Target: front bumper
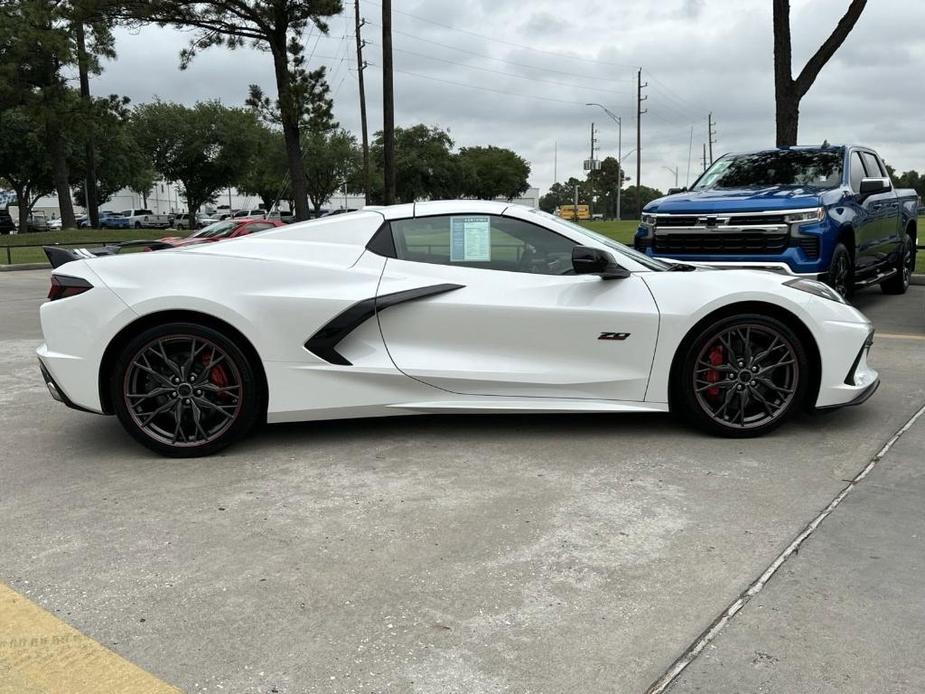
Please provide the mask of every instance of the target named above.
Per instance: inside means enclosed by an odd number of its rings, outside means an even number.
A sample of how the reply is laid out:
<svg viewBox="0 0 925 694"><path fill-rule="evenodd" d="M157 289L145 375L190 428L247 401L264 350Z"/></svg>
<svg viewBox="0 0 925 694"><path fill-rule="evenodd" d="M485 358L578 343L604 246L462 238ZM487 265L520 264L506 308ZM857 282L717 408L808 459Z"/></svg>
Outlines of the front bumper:
<svg viewBox="0 0 925 694"><path fill-rule="evenodd" d="M822 362L822 375L819 394L816 404L816 409L826 409L861 404L874 394L879 386L880 380L879 375L868 363L868 355L873 344L874 330L869 326L856 325L852 328L842 325L837 335L833 335L824 343L819 345ZM857 338L851 339L862 327L865 331L859 347L849 351L845 346L853 344L858 345Z"/></svg>

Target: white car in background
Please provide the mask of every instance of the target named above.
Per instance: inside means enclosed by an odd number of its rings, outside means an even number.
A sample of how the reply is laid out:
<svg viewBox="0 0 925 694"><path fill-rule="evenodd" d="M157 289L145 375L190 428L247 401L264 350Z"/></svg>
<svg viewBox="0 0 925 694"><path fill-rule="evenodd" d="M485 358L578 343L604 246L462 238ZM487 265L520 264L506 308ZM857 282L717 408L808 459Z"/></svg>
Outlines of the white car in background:
<svg viewBox="0 0 925 694"><path fill-rule="evenodd" d="M76 408L117 416L135 439L165 456L193 456L213 453L246 434L258 423L443 412L678 412L708 432L733 437L756 436L774 429L799 407L831 408L860 403L874 392L880 379L866 361L873 333L870 322L824 283L761 271L703 269L657 260L552 215L501 202L445 201L375 208L265 231L244 238L174 250L95 258L84 250L53 271L49 299L40 310L45 342L37 353L52 396Z"/></svg>

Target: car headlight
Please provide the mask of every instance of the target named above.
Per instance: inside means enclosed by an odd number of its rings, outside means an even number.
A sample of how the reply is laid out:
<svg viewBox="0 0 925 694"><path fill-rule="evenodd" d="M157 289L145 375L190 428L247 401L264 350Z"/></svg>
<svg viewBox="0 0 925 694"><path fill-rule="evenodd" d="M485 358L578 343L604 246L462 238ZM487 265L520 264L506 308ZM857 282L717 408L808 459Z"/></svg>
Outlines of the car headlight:
<svg viewBox="0 0 925 694"><path fill-rule="evenodd" d="M846 300L832 288L821 282L814 280L803 278L797 278L784 283L786 286L818 296L818 297L846 304Z"/></svg>
<svg viewBox="0 0 925 694"><path fill-rule="evenodd" d="M654 214L647 213L643 213L641 217L641 224L648 226L655 226L656 222L656 218Z"/></svg>
<svg viewBox="0 0 925 694"><path fill-rule="evenodd" d="M803 223L824 221L826 214L825 208L820 207L813 210L786 214L785 217L786 222L791 223Z"/></svg>

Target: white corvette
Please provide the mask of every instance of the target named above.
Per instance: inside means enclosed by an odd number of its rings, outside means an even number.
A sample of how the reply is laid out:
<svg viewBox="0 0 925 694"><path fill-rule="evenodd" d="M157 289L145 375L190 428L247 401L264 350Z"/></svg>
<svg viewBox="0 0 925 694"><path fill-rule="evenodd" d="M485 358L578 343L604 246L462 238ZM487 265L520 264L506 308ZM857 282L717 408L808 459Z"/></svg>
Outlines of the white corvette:
<svg viewBox="0 0 925 694"><path fill-rule="evenodd" d="M768 272L706 269L654 260L567 221L524 207L493 202L445 201L376 208L266 231L240 239L182 249L102 257L75 250L53 273L49 300L40 309L45 342L37 352L51 395L75 408L117 416L131 435L154 450L173 457L210 454L248 433L256 423L445 412L679 412L710 432L735 437L753 436L772 430L799 406L826 408L860 403L872 394L880 381L866 361L874 330L868 320L822 283Z"/></svg>

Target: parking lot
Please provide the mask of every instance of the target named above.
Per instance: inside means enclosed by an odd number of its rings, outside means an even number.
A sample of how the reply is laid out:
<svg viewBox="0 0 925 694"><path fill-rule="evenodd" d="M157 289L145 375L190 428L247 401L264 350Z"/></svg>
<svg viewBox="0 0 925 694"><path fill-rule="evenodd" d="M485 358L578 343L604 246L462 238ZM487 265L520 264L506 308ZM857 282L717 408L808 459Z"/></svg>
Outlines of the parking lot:
<svg viewBox="0 0 925 694"><path fill-rule="evenodd" d="M742 441L709 438L666 416L587 415L414 417L274 426L213 459L173 460L156 457L130 440L116 420L69 410L49 399L32 353L41 340L37 309L47 291L48 271L0 273L0 581L158 679L187 692L644 692L768 566L925 403L925 286L914 286L902 298L865 290L855 302L879 328L871 359L884 382L865 406L796 419L766 438ZM914 424L867 477L671 686L678 692L917 691L923 690L925 522L920 513L925 480L925 417ZM23 655L8 643L18 635L0 620L0 693L6 667Z"/></svg>

